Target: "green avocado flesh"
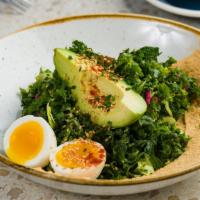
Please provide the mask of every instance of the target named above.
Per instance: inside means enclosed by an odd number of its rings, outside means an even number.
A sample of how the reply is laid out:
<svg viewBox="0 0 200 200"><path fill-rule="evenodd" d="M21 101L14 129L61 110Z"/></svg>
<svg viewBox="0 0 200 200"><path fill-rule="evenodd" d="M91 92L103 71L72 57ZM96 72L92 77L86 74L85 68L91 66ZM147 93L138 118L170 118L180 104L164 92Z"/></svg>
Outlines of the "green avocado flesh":
<svg viewBox="0 0 200 200"><path fill-rule="evenodd" d="M77 105L83 113L87 113L91 116L91 120L95 123L102 126L106 126L110 123L113 128L123 127L133 123L143 115L147 108L146 102L144 100L141 96L132 90L128 90L129 86L122 80L112 80L107 72L103 73L103 67L99 66L94 60L90 60L76 54L66 49L61 49L57 48L59 49L55 49L54 60L55 66L58 73L61 78L65 80L71 86L75 86L75 89L71 89L73 94L77 100Z"/></svg>

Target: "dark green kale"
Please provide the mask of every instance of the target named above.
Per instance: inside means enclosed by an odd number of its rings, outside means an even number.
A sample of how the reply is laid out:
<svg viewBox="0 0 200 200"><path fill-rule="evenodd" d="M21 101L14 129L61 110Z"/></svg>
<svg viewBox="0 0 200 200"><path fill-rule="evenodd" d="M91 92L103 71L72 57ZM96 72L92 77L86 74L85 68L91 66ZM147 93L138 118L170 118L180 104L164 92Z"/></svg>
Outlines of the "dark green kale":
<svg viewBox="0 0 200 200"><path fill-rule="evenodd" d="M104 106L106 107L107 111L109 111L114 103L115 99L115 97L111 95L106 95L108 96L105 96Z"/></svg>
<svg viewBox="0 0 200 200"><path fill-rule="evenodd" d="M184 133L177 129L174 123L163 122L162 120L157 121L156 123L149 117L145 115L137 122L130 126L125 128L115 129L108 129L105 131L97 131L92 139L99 142L105 146L107 153L107 164L99 178L119 179L124 178L129 178L141 175L146 175L151 173L155 170L166 165L166 163L175 159L183 153L189 139Z"/></svg>
<svg viewBox="0 0 200 200"><path fill-rule="evenodd" d="M189 139L181 130L176 127L176 119L182 116L194 99L200 96L200 90L195 80L180 70L171 66L176 61L171 57L165 63L158 62L158 57L160 53L158 48L150 47L145 47L135 51L126 50L122 52L116 60L105 57L94 52L83 43L79 41L74 41L72 46L69 49L82 56L97 60L97 62L103 66L105 70L113 72L119 77L123 78L131 87L127 89L133 89L143 96L146 100L148 106L147 113L132 125L122 128L114 129L110 126L106 127L99 126L91 122L89 115L81 113L71 92L74 89L68 86L65 82L61 80L56 71L52 73L48 70L41 70L34 83L26 89L21 89L22 115L33 114L31 115L40 116L46 119L55 131L57 137L58 145L75 138L89 138L99 142L105 147L107 154L107 162L99 178L110 179L114 179L129 178L143 175L147 175L164 166L178 157L183 153ZM114 100L111 95L107 95L105 100L105 104L109 109Z"/></svg>
<svg viewBox="0 0 200 200"><path fill-rule="evenodd" d="M76 101L75 100L71 93L72 88L68 87L66 83L60 79L56 71L53 73L48 70L41 70L39 74L36 78L36 82L34 84L30 85L28 89L21 89L21 101L23 109L22 111L22 115L26 115L31 114L36 116L40 116L47 120L54 130L56 134L58 143L59 145L62 141L66 141L74 138L83 137L84 133L77 119L79 116L79 110L75 106Z"/></svg>
<svg viewBox="0 0 200 200"><path fill-rule="evenodd" d="M92 49L87 47L87 45L80 41L76 40L74 41L73 42L71 47L69 47L69 50L74 52L75 53L79 54L84 55L89 58L93 57L94 56L95 56L99 54L94 53Z"/></svg>
<svg viewBox="0 0 200 200"><path fill-rule="evenodd" d="M177 61L170 57L165 63L158 62L158 57L160 54L158 48L150 47L144 47L136 51L131 51L128 49L124 51L120 54L118 58L113 65L114 71L126 81L131 87L135 91L142 95L146 99L148 106L149 104L147 113L155 119L166 116L168 115L177 119L183 115L190 105L193 99L200 97L200 89L198 86L196 81L178 68L173 68L172 65Z"/></svg>
<svg viewBox="0 0 200 200"><path fill-rule="evenodd" d="M110 57L101 55L101 54L96 53L84 43L80 41L76 40L72 42L72 46L68 48L69 50L73 51L73 52L85 57L89 58L90 59L94 59L97 61L97 65L98 64L105 68L109 68L113 63L114 59Z"/></svg>

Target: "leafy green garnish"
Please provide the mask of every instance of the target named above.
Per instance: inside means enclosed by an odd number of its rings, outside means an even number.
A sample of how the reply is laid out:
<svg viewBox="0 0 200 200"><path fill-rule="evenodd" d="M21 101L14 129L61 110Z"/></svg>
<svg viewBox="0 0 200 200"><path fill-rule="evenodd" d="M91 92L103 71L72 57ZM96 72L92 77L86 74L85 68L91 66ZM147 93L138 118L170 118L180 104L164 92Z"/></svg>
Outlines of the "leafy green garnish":
<svg viewBox="0 0 200 200"><path fill-rule="evenodd" d="M21 96L22 100L21 101L23 109L22 111L22 115L26 115L31 114L35 116L40 116L47 120L55 131L57 137L58 145L64 141L70 140L76 137L82 137L84 133L83 134L82 128L78 122L77 117L83 118L79 114L79 110L75 106L76 101L75 100L71 93L72 88L68 87L66 84L66 82L60 79L56 71L53 73L48 70L41 70L39 75L36 77L36 81L34 84L30 85L28 89L21 89Z"/></svg>
<svg viewBox="0 0 200 200"><path fill-rule="evenodd" d="M74 52L75 53L80 55L91 59L95 59L99 65L103 65L101 66L108 68L113 64L113 60L115 59L108 57L104 56L100 54L96 53L84 43L80 41L76 40L72 42L72 46L68 48L69 50Z"/></svg>
<svg viewBox="0 0 200 200"><path fill-rule="evenodd" d="M87 45L80 41L76 40L74 41L73 41L72 45L69 49L69 50L74 52L78 54L84 55L90 58L98 54L94 53L92 49L87 47Z"/></svg>
<svg viewBox="0 0 200 200"><path fill-rule="evenodd" d="M138 171L139 176L140 175L148 175L154 172L154 167L153 167L151 162L149 158L149 156L145 155L143 159L139 160L137 164L137 168L135 170L136 175Z"/></svg>
<svg viewBox="0 0 200 200"><path fill-rule="evenodd" d="M54 128L55 126L55 121L52 114L50 105L49 104L48 102L47 106L46 110L47 108L47 113L48 121L51 127Z"/></svg>
<svg viewBox="0 0 200 200"><path fill-rule="evenodd" d="M106 97L105 95L105 103L104 104L107 110L109 111L111 107L115 100L115 97L111 95L107 95Z"/></svg>
<svg viewBox="0 0 200 200"><path fill-rule="evenodd" d="M112 67L114 69L115 73L122 77L131 87L135 91L142 95L145 99L147 92L150 93L151 99L150 104L147 111L150 116L155 119L166 116L173 116L176 120L183 115L190 105L193 99L200 97L200 90L195 79L190 77L184 72L177 68L173 68L172 65L177 61L170 57L165 63L158 62L158 57L160 54L158 48L150 47L144 47L136 51L131 51L128 49L124 51L120 54L118 58L115 62Z"/></svg>

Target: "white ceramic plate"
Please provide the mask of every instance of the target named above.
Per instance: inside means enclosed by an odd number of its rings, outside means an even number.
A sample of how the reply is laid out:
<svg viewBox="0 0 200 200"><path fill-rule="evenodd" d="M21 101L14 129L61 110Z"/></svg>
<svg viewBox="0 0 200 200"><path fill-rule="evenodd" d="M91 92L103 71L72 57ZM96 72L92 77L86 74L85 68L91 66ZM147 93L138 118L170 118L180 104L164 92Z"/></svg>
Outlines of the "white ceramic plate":
<svg viewBox="0 0 200 200"><path fill-rule="evenodd" d="M148 2L157 7L171 13L175 14L189 17L200 18L200 9L198 10L188 9L175 6L172 5L164 1L158 0L147 0ZM177 0L173 0L175 1ZM184 0L186 1L188 0ZM195 0L197 1L199 0Z"/></svg>
<svg viewBox="0 0 200 200"><path fill-rule="evenodd" d="M0 134L2 137L5 130L13 120L15 120L19 114L20 108L20 101L18 95L20 87L26 87L33 81L41 66L51 69L54 69L52 58L53 56L53 49L56 47L64 47L71 44L74 39L78 39L84 41L98 52L112 56L116 56L120 51L126 48L139 48L146 45L158 46L163 53L160 59L165 59L169 56L173 56L178 59L184 58L200 47L199 39L200 35L200 30L194 28L177 22L148 16L137 15L113 14L81 16L71 17L44 23L30 27L6 37L0 40L0 123ZM184 170L166 173L159 175L146 176L142 178L128 179L116 181L117 180L94 180L70 179L51 174L45 173L14 164L0 153L0 161L7 165L13 170L34 181L51 187L67 191L76 192L85 194L108 195L130 194L147 191L163 187L175 183L191 176L196 170L200 168L200 161L194 165L186 167ZM0 146L2 151L2 144Z"/></svg>

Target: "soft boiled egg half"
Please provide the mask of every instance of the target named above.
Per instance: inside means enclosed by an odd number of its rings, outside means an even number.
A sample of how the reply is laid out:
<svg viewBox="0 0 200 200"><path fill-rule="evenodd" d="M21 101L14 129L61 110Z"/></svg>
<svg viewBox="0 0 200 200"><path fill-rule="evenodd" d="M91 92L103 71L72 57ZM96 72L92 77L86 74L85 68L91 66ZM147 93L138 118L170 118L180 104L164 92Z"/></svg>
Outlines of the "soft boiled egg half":
<svg viewBox="0 0 200 200"><path fill-rule="evenodd" d="M55 172L61 175L72 178L89 178L93 179L97 178L100 174L105 164L106 160L106 152L103 146L100 144L96 142L89 140L88 140L79 139L68 142L67 142L61 145L51 152L50 157L50 161L51 165Z"/></svg>
<svg viewBox="0 0 200 200"><path fill-rule="evenodd" d="M40 117L35 117L30 115L26 116L20 118L13 122L6 132L4 136L4 148L5 152L9 159L18 164L33 168L38 167L42 167L46 166L49 162L49 156L52 149L56 148L57 144L56 137L52 129L48 123L44 119Z"/></svg>

